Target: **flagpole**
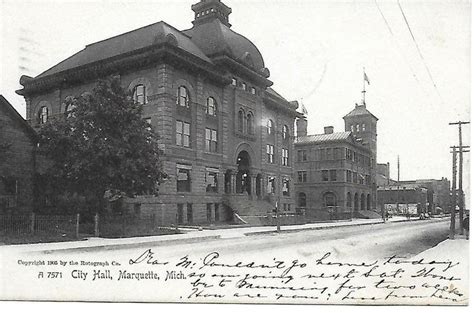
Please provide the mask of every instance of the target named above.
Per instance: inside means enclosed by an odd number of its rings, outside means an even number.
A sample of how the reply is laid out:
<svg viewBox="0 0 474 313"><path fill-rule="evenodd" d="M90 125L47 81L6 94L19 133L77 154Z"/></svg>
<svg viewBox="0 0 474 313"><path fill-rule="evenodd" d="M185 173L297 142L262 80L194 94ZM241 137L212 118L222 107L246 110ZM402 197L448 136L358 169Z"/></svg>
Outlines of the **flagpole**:
<svg viewBox="0 0 474 313"><path fill-rule="evenodd" d="M366 94L365 78L366 74L365 73L365 67L363 67L363 84L362 97L362 101L361 105L365 105L365 92Z"/></svg>

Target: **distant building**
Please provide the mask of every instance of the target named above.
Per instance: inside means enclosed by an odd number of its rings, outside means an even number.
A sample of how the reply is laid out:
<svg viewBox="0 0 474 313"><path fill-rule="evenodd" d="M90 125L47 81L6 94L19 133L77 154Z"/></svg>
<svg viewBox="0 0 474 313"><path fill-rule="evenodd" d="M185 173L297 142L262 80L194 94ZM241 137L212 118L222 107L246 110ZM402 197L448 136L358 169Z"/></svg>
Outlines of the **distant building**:
<svg viewBox="0 0 474 313"><path fill-rule="evenodd" d="M434 179L422 179L402 181L399 182L393 181L388 185L379 185L378 191L378 195L382 194L384 199L379 199L378 204L380 208L385 204L396 203L397 199L397 190L403 190L407 189L414 190L419 187L423 194L426 193L426 201L422 200L420 203L426 203L426 211L432 213L439 213L440 209L444 212L449 212L451 206L450 191L450 181L444 177L438 180ZM407 203L405 199L398 198L399 203ZM388 192L388 197L385 192ZM407 199L411 200L412 198Z"/></svg>
<svg viewBox="0 0 474 313"><path fill-rule="evenodd" d="M376 172L376 185L379 186L390 185L395 183L397 181L392 180L390 176L390 163L388 162L386 163L377 163Z"/></svg>
<svg viewBox="0 0 474 313"><path fill-rule="evenodd" d="M428 189L417 184L401 183L398 185L387 185L378 187L377 196L378 194L378 199L377 203L379 207L389 214L394 215L407 215L405 214L416 215L423 213L428 212L429 202L428 203L429 193Z"/></svg>
<svg viewBox="0 0 474 313"><path fill-rule="evenodd" d="M160 144L164 152L163 168L169 177L160 187L159 196L144 196L133 199L135 211L153 213L158 223L197 224L232 221L235 213L242 215L261 215L273 210L277 202L281 211L295 212L292 177L294 120L299 115L296 101L288 101L271 88L270 73L258 48L247 38L231 29L229 18L232 10L219 0L204 0L192 5L194 15L193 28L180 30L162 21L88 45L82 50L34 78L23 76L20 81L24 88L17 92L25 97L27 109L27 119L34 128L39 128L53 116L64 116L67 109L64 104L66 97L80 95L91 90L97 80L112 75L119 77L123 87L133 92L134 99L144 105L143 116L161 136Z"/></svg>
<svg viewBox="0 0 474 313"><path fill-rule="evenodd" d="M0 94L0 214L7 213L24 213L33 210L34 203L33 199L34 195L34 188L33 184L34 180L36 162L35 155L37 139L34 131L6 99Z"/></svg>
<svg viewBox="0 0 474 313"><path fill-rule="evenodd" d="M376 189L375 178L377 122L377 118L368 111L364 103L355 107L351 112L344 117L346 132L334 132L333 126L325 127L323 134L307 135L307 120L302 118L297 120L297 137L295 141L295 193L298 208L304 212L309 219L321 219L362 217L379 217L370 210L376 210Z"/></svg>

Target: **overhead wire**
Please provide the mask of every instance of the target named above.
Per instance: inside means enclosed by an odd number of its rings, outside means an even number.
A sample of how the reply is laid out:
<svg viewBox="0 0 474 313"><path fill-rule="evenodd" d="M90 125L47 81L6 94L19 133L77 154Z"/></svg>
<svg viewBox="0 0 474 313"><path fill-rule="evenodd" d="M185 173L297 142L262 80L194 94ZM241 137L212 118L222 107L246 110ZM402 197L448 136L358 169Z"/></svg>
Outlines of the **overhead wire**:
<svg viewBox="0 0 474 313"><path fill-rule="evenodd" d="M442 97L434 80L430 70L422 53L418 43L416 39L406 16L402 7L399 0L397 0L397 3L409 32L414 43L416 47L418 53L433 85L442 104L444 104L443 98Z"/></svg>

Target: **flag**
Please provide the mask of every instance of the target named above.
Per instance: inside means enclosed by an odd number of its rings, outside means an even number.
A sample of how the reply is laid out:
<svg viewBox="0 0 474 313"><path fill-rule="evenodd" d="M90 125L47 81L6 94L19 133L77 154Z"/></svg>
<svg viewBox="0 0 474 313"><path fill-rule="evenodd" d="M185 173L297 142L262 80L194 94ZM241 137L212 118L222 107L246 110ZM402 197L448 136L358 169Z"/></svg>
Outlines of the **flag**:
<svg viewBox="0 0 474 313"><path fill-rule="evenodd" d="M366 73L364 71L364 79L370 86L370 82L368 77Z"/></svg>

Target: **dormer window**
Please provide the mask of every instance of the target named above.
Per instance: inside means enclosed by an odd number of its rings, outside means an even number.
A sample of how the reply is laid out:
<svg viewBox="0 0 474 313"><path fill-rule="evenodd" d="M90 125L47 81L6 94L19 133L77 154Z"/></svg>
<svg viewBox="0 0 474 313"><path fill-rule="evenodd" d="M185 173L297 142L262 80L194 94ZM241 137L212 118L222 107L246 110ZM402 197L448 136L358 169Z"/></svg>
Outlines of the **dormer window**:
<svg viewBox="0 0 474 313"><path fill-rule="evenodd" d="M232 78L232 83L230 83L234 86L238 85L237 84L237 82L236 78Z"/></svg>
<svg viewBox="0 0 474 313"><path fill-rule="evenodd" d="M241 90L246 90L247 88L247 86L245 82L242 82L241 88L243 89Z"/></svg>
<svg viewBox="0 0 474 313"><path fill-rule="evenodd" d="M366 130L366 126L364 122L362 125L362 131L365 131Z"/></svg>
<svg viewBox="0 0 474 313"><path fill-rule="evenodd" d="M257 88L253 87L251 89L251 94L255 95L256 93L256 89Z"/></svg>

